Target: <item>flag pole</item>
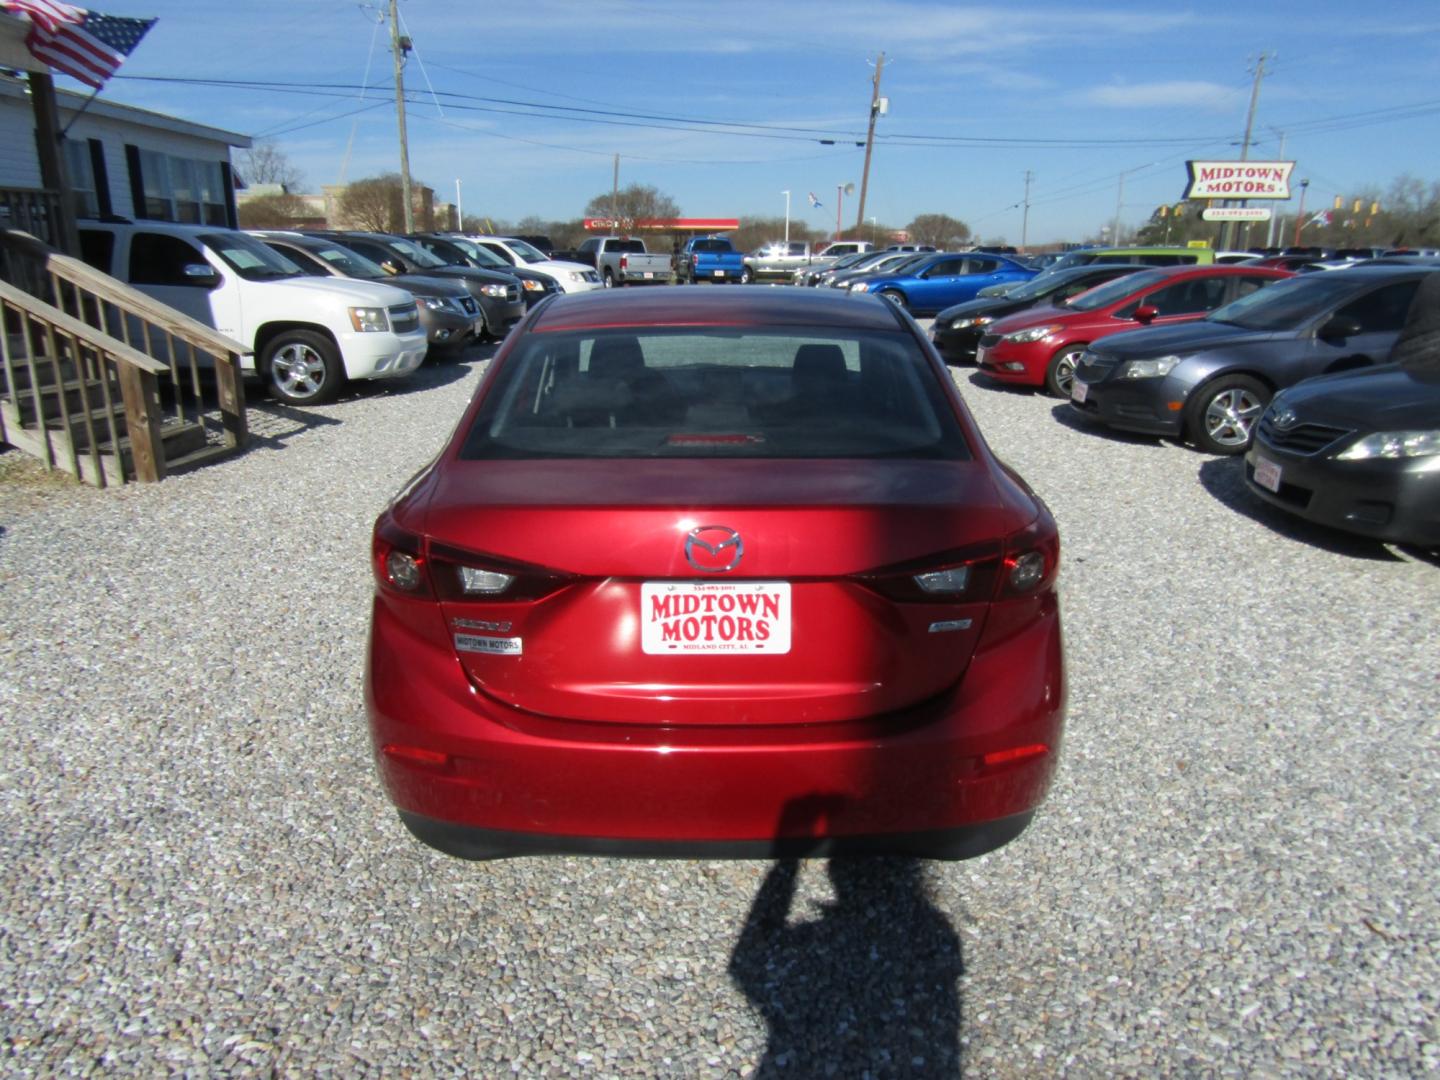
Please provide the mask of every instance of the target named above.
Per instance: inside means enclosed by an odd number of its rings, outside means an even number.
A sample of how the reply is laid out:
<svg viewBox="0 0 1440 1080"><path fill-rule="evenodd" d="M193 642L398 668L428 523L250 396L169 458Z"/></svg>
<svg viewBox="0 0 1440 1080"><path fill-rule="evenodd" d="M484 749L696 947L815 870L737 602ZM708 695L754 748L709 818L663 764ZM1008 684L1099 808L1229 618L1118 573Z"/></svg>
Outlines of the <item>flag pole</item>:
<svg viewBox="0 0 1440 1080"><path fill-rule="evenodd" d="M96 99L100 93L101 87L95 87L77 110L63 129L57 133L57 142L64 140L72 126Z"/></svg>

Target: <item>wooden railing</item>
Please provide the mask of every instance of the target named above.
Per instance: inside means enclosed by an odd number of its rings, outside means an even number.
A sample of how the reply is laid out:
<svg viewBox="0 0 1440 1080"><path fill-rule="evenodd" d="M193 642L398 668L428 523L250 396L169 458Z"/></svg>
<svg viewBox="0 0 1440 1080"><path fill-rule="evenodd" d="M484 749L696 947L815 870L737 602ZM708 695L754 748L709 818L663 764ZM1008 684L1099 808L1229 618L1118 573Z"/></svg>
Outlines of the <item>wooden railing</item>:
<svg viewBox="0 0 1440 1080"><path fill-rule="evenodd" d="M173 471L236 452L249 441L239 343L73 258L55 253L31 236L11 231L0 233L0 274L12 282L3 292L4 349L0 393L0 439L34 453L46 463L97 485L161 479Z"/></svg>
<svg viewBox="0 0 1440 1080"><path fill-rule="evenodd" d="M13 229L29 233L56 249L63 249L61 203L58 192L44 189L0 187L0 229Z"/></svg>

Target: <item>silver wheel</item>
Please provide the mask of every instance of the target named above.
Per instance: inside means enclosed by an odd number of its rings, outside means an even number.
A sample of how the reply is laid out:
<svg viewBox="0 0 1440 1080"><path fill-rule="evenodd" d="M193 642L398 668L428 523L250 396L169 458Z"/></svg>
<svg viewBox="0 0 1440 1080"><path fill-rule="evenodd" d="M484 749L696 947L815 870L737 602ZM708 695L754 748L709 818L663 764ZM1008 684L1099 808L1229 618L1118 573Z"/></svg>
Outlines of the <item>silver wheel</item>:
<svg viewBox="0 0 1440 1080"><path fill-rule="evenodd" d="M335 344L324 335L313 331L295 330L282 333L266 347L264 361L266 377L271 393L278 399L289 404L316 404L330 400L339 392L343 374Z"/></svg>
<svg viewBox="0 0 1440 1080"><path fill-rule="evenodd" d="M1058 353L1051 361L1046 373L1046 387L1053 396L1065 399L1070 398L1073 385L1075 363L1084 350L1084 346L1076 346Z"/></svg>
<svg viewBox="0 0 1440 1080"><path fill-rule="evenodd" d="M1194 393L1186 413L1186 427L1189 437L1200 450L1215 454L1235 454L1243 452L1250 444L1254 430L1272 395L1267 386L1250 376L1223 376Z"/></svg>
<svg viewBox="0 0 1440 1080"><path fill-rule="evenodd" d="M1248 445L1253 427L1265 409L1265 403L1246 389L1236 388L1217 395L1208 403L1205 414L1206 434L1220 445L1228 447L1243 447Z"/></svg>

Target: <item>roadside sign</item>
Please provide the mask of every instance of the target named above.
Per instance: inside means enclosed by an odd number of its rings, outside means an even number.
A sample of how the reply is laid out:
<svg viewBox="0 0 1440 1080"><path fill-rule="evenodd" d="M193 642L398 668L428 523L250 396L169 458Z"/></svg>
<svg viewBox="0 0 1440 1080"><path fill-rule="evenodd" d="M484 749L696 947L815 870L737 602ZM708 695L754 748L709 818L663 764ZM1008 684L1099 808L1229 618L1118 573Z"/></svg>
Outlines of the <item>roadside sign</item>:
<svg viewBox="0 0 1440 1080"><path fill-rule="evenodd" d="M1228 162L1188 160L1189 181L1185 194L1187 199L1273 199L1286 200L1291 197L1289 182L1295 163L1291 161L1244 161Z"/></svg>
<svg viewBox="0 0 1440 1080"><path fill-rule="evenodd" d="M1203 220L1213 222L1260 222L1269 221L1273 215L1269 207L1214 207L1204 209L1201 214Z"/></svg>

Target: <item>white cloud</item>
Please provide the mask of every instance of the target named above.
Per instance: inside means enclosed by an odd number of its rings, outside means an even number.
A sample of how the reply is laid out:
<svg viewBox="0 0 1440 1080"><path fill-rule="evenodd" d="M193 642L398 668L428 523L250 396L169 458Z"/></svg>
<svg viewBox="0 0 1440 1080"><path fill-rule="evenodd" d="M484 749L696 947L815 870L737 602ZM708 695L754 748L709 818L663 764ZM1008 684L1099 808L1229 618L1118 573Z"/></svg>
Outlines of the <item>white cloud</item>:
<svg viewBox="0 0 1440 1080"><path fill-rule="evenodd" d="M1082 101L1104 107L1127 108L1150 108L1173 107L1207 108L1217 112L1233 111L1244 96L1244 90L1214 82L1194 80L1178 80L1146 83L1120 83L1090 89L1080 96Z"/></svg>

